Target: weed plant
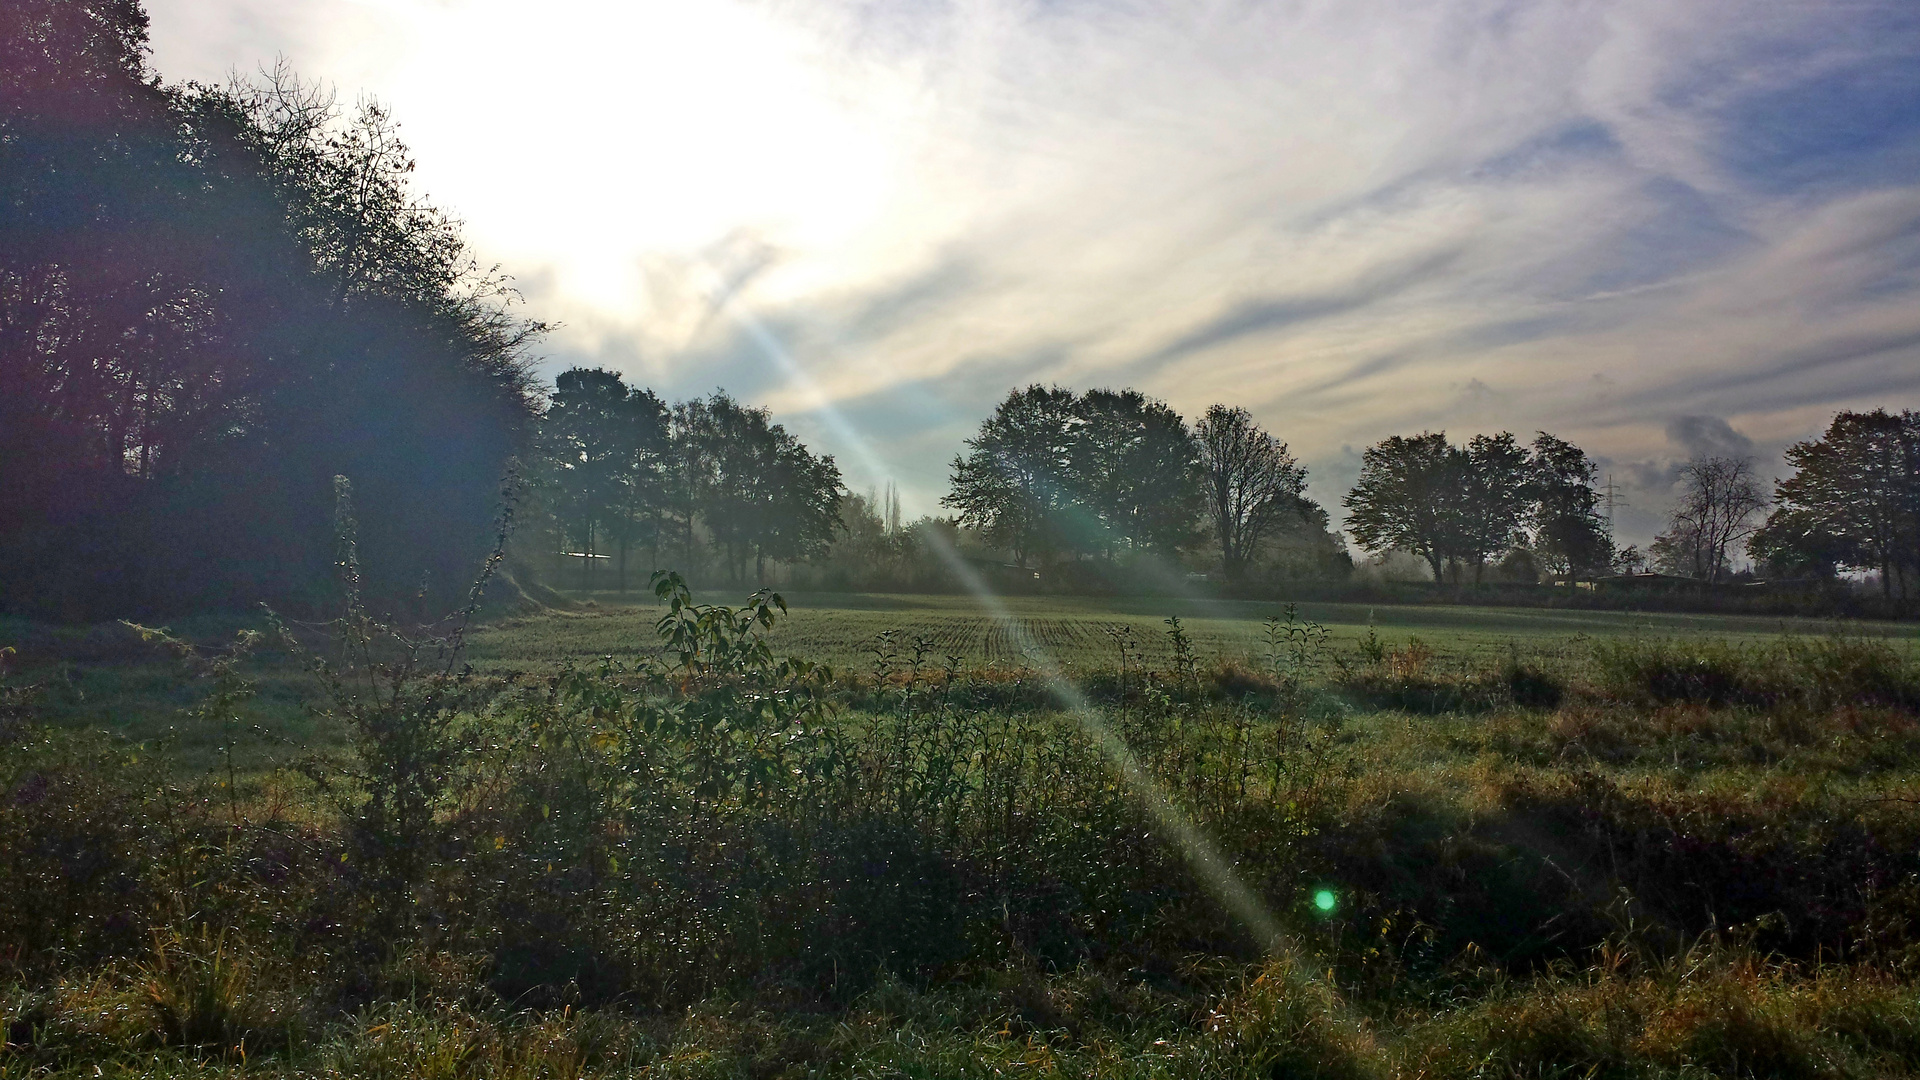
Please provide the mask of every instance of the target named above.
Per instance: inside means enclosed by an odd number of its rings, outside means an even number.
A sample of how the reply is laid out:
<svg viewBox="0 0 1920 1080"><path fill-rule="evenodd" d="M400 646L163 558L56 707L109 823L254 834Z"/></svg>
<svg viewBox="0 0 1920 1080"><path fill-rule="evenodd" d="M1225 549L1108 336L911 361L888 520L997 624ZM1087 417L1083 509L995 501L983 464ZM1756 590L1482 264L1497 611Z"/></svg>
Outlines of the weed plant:
<svg viewBox="0 0 1920 1080"><path fill-rule="evenodd" d="M1450 667L1417 642L1344 648L1293 609L1268 622L1261 663L1202 662L1174 619L1156 667L1130 624L1106 635L1114 662L1079 685L1163 800L1208 841L1292 943L1274 956L1193 869L1192 855L1039 675L1015 668L970 668L927 635L881 634L852 672L775 654L769 640L787 605L766 591L737 606L701 603L677 574L656 574L654 640L536 677L481 679L459 661L469 610L436 632L409 631L359 608L350 502L342 491L343 618L278 632L311 665L348 750L247 779L249 684L237 674L254 637L212 654L158 637L203 689L180 722L222 732L213 769L183 775L167 751L40 727L34 689L11 681L0 703L0 1002L7 1034L0 1075L215 1074L468 1077L909 1075L1292 1076L1910 1076L1920 1072L1920 833L1914 783L1920 728L1915 663L1881 644L1837 637L1764 647L1663 640L1616 641L1557 668L1511 654L1483 668Z"/></svg>

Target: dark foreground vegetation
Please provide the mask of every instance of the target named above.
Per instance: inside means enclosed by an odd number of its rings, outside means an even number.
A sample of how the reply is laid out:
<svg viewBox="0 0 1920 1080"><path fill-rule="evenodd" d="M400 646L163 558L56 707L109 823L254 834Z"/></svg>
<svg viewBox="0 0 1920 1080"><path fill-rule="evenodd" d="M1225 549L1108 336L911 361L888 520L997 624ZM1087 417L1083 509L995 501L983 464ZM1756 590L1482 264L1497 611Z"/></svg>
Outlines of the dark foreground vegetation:
<svg viewBox="0 0 1920 1080"><path fill-rule="evenodd" d="M0 703L0 992L7 1040L0 1075L687 1076L1896 1076L1920 1074L1920 666L1884 642L1829 637L1750 646L1644 638L1599 645L1558 665L1461 666L1416 645L1332 649L1314 623L1276 617L1261 653L1242 663L1198 663L1172 624L1166 668L1146 671L1141 644L1116 633L1114 668L1082 677L1078 711L1040 673L966 670L905 635L882 638L866 671L842 672L771 654L761 635L783 610L768 594L737 608L702 606L669 576L660 639L594 665L490 681L459 665L460 628L415 641L356 607L326 626L277 626L217 652L174 645L198 687L180 724L224 733L215 768L191 776L160 746L133 746L42 727L33 685L15 677ZM239 656L248 652L308 666L349 749L305 757L251 738ZM1209 844L1266 915L1224 903L1199 845Z"/></svg>

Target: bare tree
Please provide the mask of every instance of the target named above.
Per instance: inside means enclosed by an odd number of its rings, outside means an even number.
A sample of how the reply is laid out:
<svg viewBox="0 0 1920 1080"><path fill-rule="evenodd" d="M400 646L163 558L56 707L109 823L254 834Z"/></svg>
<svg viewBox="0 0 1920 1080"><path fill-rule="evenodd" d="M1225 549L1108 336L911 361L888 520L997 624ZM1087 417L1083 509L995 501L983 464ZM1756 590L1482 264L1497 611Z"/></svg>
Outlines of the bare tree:
<svg viewBox="0 0 1920 1080"><path fill-rule="evenodd" d="M1668 532L1656 540L1656 548L1663 550L1669 568L1711 582L1718 581L1728 566L1728 556L1734 545L1753 532L1755 518L1769 501L1754 476L1752 458L1712 456L1692 460L1679 471L1683 491L1670 513Z"/></svg>
<svg viewBox="0 0 1920 1080"><path fill-rule="evenodd" d="M1222 549L1224 568L1230 578L1241 574L1263 536L1288 514L1303 513L1306 470L1291 456L1286 445L1256 425L1246 409L1213 405L1194 428L1210 515Z"/></svg>

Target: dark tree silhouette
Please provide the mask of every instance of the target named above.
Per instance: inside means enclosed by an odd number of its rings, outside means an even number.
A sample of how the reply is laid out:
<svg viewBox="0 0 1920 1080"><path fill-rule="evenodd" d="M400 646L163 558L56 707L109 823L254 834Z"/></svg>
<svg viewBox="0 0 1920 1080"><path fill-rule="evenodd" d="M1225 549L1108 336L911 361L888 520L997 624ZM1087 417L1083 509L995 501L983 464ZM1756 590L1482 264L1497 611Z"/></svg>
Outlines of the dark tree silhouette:
<svg viewBox="0 0 1920 1080"><path fill-rule="evenodd" d="M346 474L356 484L370 596L457 596L486 542L506 462L522 447L531 402L525 350L540 328L510 315L504 280L471 264L453 223L406 192L410 162L377 109L343 122L327 100L284 75L252 89L164 88L144 66L145 18L136 4L82 0L20 0L0 8L0 514L0 599L9 609L81 617L316 599L330 588L332 476Z"/></svg>
<svg viewBox="0 0 1920 1080"><path fill-rule="evenodd" d="M674 468L687 471L687 480L671 485L688 493L686 507L704 526L734 580L745 580L747 558L753 559L756 579L764 581L767 560L796 561L822 554L840 525L841 475L831 456L815 456L763 409L745 407L721 391L706 399L683 403L675 408Z"/></svg>
<svg viewBox="0 0 1920 1080"><path fill-rule="evenodd" d="M1444 566L1455 553L1454 538L1464 453L1449 446L1443 433L1426 433L1414 437L1392 436L1364 450L1361 476L1342 501L1348 512L1347 529L1363 549L1377 555L1393 549L1412 553L1426 560L1436 582L1444 580Z"/></svg>
<svg viewBox="0 0 1920 1080"><path fill-rule="evenodd" d="M581 547L584 581L589 580L594 559L608 546L617 552L618 589L625 591L628 554L640 542L656 550L668 462L669 428L667 407L649 390L629 387L616 372L575 368L557 375L550 405L541 422L542 478L546 486L551 510L566 540Z"/></svg>
<svg viewBox="0 0 1920 1080"><path fill-rule="evenodd" d="M1537 509L1541 466L1507 433L1474 436L1464 448L1449 445L1443 432L1388 438L1364 452L1361 477L1343 501L1349 512L1348 529L1363 548L1377 555L1393 549L1412 553L1427 561L1436 581L1446 581L1446 569L1470 565L1478 582L1489 559L1509 551L1526 538L1521 527Z"/></svg>
<svg viewBox="0 0 1920 1080"><path fill-rule="evenodd" d="M1212 530L1222 549L1223 569L1231 579L1242 576L1262 540L1283 521L1318 510L1305 500L1306 469L1293 458L1285 444L1259 427L1246 409L1214 404L1195 427L1195 440Z"/></svg>
<svg viewBox="0 0 1920 1080"><path fill-rule="evenodd" d="M1579 447L1545 432L1538 432L1533 443L1527 494L1533 504L1531 516L1533 549L1553 573L1566 576L1571 584L1582 575L1596 575L1609 569L1613 559L1613 548L1607 525L1598 512L1599 495L1594 486L1599 468Z"/></svg>
<svg viewBox="0 0 1920 1080"><path fill-rule="evenodd" d="M1820 438L1793 444L1784 455L1796 474L1775 484L1776 508L1748 544L1755 556L1777 565L1828 575L1838 566L1878 572L1884 598L1910 599L1915 578L1920 575L1920 413L1840 412Z"/></svg>
<svg viewBox="0 0 1920 1080"><path fill-rule="evenodd" d="M1199 514L1195 448L1185 421L1171 408L1134 390L1095 390L1087 392L1076 405L1079 422L1073 429L1070 471L1072 500L1085 509L1078 519L1091 525L1075 547L1112 557L1119 551L1173 556L1196 540Z"/></svg>
<svg viewBox="0 0 1920 1080"><path fill-rule="evenodd" d="M1488 561L1510 550L1525 539L1521 529L1529 510L1530 460L1511 433L1503 432L1496 435L1475 435L1464 450L1450 453L1456 494L1447 507L1447 530L1453 558L1472 564L1476 582L1480 581Z"/></svg>
<svg viewBox="0 0 1920 1080"><path fill-rule="evenodd" d="M1064 547L1063 517L1070 506L1074 457L1074 431L1078 421L1074 394L1068 389L1035 385L1010 393L966 444L969 451L953 460L949 492L941 503L958 511L962 525L980 530L987 539L1010 550L1022 567L1036 554L1044 562Z"/></svg>

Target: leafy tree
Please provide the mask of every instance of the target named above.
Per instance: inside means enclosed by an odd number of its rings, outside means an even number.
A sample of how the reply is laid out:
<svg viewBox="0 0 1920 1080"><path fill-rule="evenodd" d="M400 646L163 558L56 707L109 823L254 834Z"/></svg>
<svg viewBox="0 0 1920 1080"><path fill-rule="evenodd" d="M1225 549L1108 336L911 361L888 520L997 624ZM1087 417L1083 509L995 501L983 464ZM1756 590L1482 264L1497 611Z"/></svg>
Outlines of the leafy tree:
<svg viewBox="0 0 1920 1080"><path fill-rule="evenodd" d="M1221 546L1224 572L1231 578L1241 577L1264 538L1285 520L1308 513L1310 505L1304 497L1306 470L1290 454L1285 444L1259 427L1246 409L1212 405L1195 428L1195 441L1206 506L1214 534Z"/></svg>
<svg viewBox="0 0 1920 1080"><path fill-rule="evenodd" d="M617 372L576 368L560 373L541 427L541 440L552 507L566 537L582 549L585 574L605 546L618 553L618 587L624 592L628 551L639 542L657 548L667 460L668 420L666 407L650 390L628 387Z"/></svg>
<svg viewBox="0 0 1920 1080"><path fill-rule="evenodd" d="M1668 530L1654 542L1649 552L1655 563L1668 572L1716 583L1728 572L1732 547L1752 532L1753 520L1768 502L1753 474L1751 458L1712 456L1692 460L1680 469L1681 494L1670 512Z"/></svg>
<svg viewBox="0 0 1920 1080"><path fill-rule="evenodd" d="M1575 580L1582 574L1601 574L1611 565L1614 551L1606 523L1598 512L1599 496L1594 486L1599 469L1581 449L1546 432L1538 432L1533 443L1528 494L1532 501L1532 546L1551 572Z"/></svg>
<svg viewBox="0 0 1920 1080"><path fill-rule="evenodd" d="M1063 519L1071 505L1077 411L1073 392L1061 387L1048 388L1035 385L1010 393L966 444L968 452L953 459L949 493L941 503L958 511L961 525L978 529L988 541L1006 547L1022 567L1036 554L1044 561L1063 549L1067 535Z"/></svg>
<svg viewBox="0 0 1920 1080"><path fill-rule="evenodd" d="M145 66L145 18L137 4L102 0L23 0L0 7L0 322L0 594L7 606L85 617L272 601L299 604L329 590L333 476L354 477L365 528L360 543L373 596L415 594L426 579L440 599L453 596L488 541L500 474L523 447L533 404L525 353L541 328L510 313L504 280L467 258L455 225L407 190L410 163L383 113L341 120L328 100L287 79L260 89L165 88Z"/></svg>
<svg viewBox="0 0 1920 1080"><path fill-rule="evenodd" d="M1443 566L1456 555L1455 538L1465 454L1447 443L1444 432L1427 432L1414 437L1392 436L1364 450L1360 477L1342 501L1348 512L1347 528L1362 548L1377 555L1394 549L1411 553L1427 561L1436 583L1444 580Z"/></svg>
<svg viewBox="0 0 1920 1080"><path fill-rule="evenodd" d="M790 561L814 557L828 546L839 523L841 474L830 456L816 457L781 426L773 423L767 410L745 407L721 391L704 400L685 403L675 410L676 425L682 429L675 441L679 467L689 471L690 508L695 510L734 579L744 579L748 557L754 559L756 576L764 579L767 560Z"/></svg>
<svg viewBox="0 0 1920 1080"><path fill-rule="evenodd" d="M1829 531L1826 523L1814 514L1797 507L1779 507L1748 539L1748 550L1767 576L1779 578L1834 578L1842 566L1850 563L1855 550L1845 539Z"/></svg>
<svg viewBox="0 0 1920 1080"><path fill-rule="evenodd" d="M1775 484L1776 509L1748 544L1755 556L1776 564L1828 575L1838 566L1878 572L1884 597L1908 600L1920 561L1920 412L1895 415L1877 409L1871 413L1840 412L1822 437L1794 444L1784 454L1796 474Z"/></svg>
<svg viewBox="0 0 1920 1080"><path fill-rule="evenodd" d="M1171 556L1195 540L1199 504L1195 481L1196 456L1192 437L1183 419L1170 407L1131 389L1117 391L1096 389L1086 393L1077 404L1079 423L1072 428L1071 500L1086 511L1078 517L1096 527L1080 538L1083 549L1097 548L1111 558L1117 549Z"/></svg>
<svg viewBox="0 0 1920 1080"><path fill-rule="evenodd" d="M778 424L771 426L770 466L765 479L771 494L765 524L754 540L757 575L764 581L766 560L772 559L787 562L815 559L825 554L841 526L842 476L831 455L816 455Z"/></svg>
<svg viewBox="0 0 1920 1080"><path fill-rule="evenodd" d="M1033 386L1011 392L967 443L968 453L954 459L946 505L959 511L960 524L978 529L989 542L1008 548L1022 566L1035 556L1043 563L1070 556L1101 555L1111 560L1121 553L1172 555L1195 541L1199 502L1194 480L1196 461L1190 433L1177 411L1134 390L1093 390L1081 396L1066 388Z"/></svg>
<svg viewBox="0 0 1920 1080"><path fill-rule="evenodd" d="M1505 554L1526 538L1521 526L1540 517L1543 498L1577 502L1578 495L1559 487L1576 482L1566 471L1579 469L1571 459L1578 451L1543 433L1535 446L1551 459L1545 462L1519 445L1511 433L1473 436L1463 448L1449 445L1443 433L1426 433L1413 437L1392 436L1364 452L1361 477L1343 501L1349 510L1348 529L1365 550L1378 554L1394 549L1412 553L1427 561L1436 581L1446 580L1445 570L1471 564L1478 582L1489 560Z"/></svg>
<svg viewBox="0 0 1920 1080"><path fill-rule="evenodd" d="M1489 560L1511 550L1522 537L1521 529L1529 510L1531 461L1510 432L1496 435L1477 435L1470 440L1463 456L1457 451L1450 453L1452 480L1457 486L1456 497L1444 507L1445 530L1454 559L1471 562L1478 583Z"/></svg>

